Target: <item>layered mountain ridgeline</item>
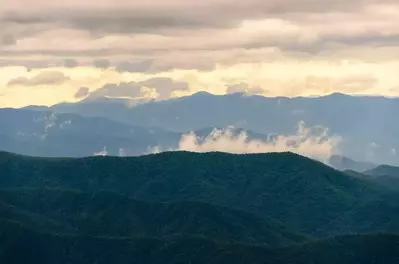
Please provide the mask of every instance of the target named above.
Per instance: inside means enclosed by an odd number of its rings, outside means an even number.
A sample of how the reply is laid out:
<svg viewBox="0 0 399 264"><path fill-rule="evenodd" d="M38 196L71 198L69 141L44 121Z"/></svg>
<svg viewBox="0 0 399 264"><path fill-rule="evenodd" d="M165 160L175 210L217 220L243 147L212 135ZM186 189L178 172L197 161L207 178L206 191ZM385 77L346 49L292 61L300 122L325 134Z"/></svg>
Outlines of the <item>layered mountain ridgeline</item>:
<svg viewBox="0 0 399 264"><path fill-rule="evenodd" d="M223 264L227 263L236 264L308 264L312 263L335 264L339 263L358 264L393 264L399 262L399 236L379 234L373 235L357 235L337 237L321 241L295 246L276 249L266 247L237 244L220 243L199 237L179 237L168 239L142 238L124 238L77 236L71 236L39 233L15 222L0 220L0 262L10 264L24 263L57 264L77 263L82 264L106 264L110 263L121 264L175 264L179 263L208 264Z"/></svg>
<svg viewBox="0 0 399 264"><path fill-rule="evenodd" d="M372 169L368 170L363 173L366 177L364 178L367 178L374 182L385 186L394 190L399 190L399 167L392 166L386 165L382 165Z"/></svg>
<svg viewBox="0 0 399 264"><path fill-rule="evenodd" d="M368 162L356 161L347 157L338 155L332 155L328 160L328 164L334 168L343 171L349 170L362 173L363 172L370 170L377 167L378 165Z"/></svg>
<svg viewBox="0 0 399 264"><path fill-rule="evenodd" d="M152 127L143 127L125 124L105 118L93 117L86 117L76 114L59 113L48 111L32 111L20 109L0 109L0 149L21 154L46 157L80 157L91 156L96 153L117 156L136 156L149 153L156 149L166 150L171 149L177 149L182 136L192 131L186 131L178 133ZM255 139L262 140L269 140L269 136L237 128L204 128L194 132L200 143L209 137L213 138L215 130L226 132L230 137L236 137L245 132L249 140Z"/></svg>
<svg viewBox="0 0 399 264"><path fill-rule="evenodd" d="M84 100L78 103L59 104L49 108L53 111L68 113L77 113L88 116L100 116L105 117L128 124L142 126L153 126L177 132L202 129L208 127L223 127L234 126L266 134L273 133L284 135L296 133L298 122L303 121L309 126L322 126L329 129L329 134L342 136L343 140L340 146L343 154L354 159L368 161L373 152L373 162L380 164L398 164L397 156L393 155L399 148L397 137L399 133L399 127L396 117L399 113L399 100L395 98L389 98L374 96L351 96L343 94L334 94L314 98L304 97L289 98L285 97L274 97L250 96L243 94L217 95L202 92L190 96L169 100L145 103L132 107L127 105L126 101L116 99L98 100Z"/></svg>
<svg viewBox="0 0 399 264"><path fill-rule="evenodd" d="M381 177L385 176L390 177L394 177L399 178L399 167L392 166L386 165L382 165L375 168L365 171L364 174L375 177Z"/></svg>
<svg viewBox="0 0 399 264"><path fill-rule="evenodd" d="M98 192L92 193L83 193L78 191L46 189L2 189L0 193L1 200L0 209L2 213L0 218L14 221L41 232L102 237L149 237L168 238L178 235L202 235L217 241L228 242L233 241L252 244L263 244L271 246L278 246L302 242L309 238L305 237L287 229L275 221L257 216L241 210L236 210L215 205L197 202L185 202L163 203L139 201L111 193Z"/></svg>
<svg viewBox="0 0 399 264"><path fill-rule="evenodd" d="M92 156L94 153L103 151L110 155L141 155L149 151L149 147L161 146L165 148L176 147L181 135L181 134L151 127L145 128L137 126L120 123L104 118L89 118L74 114L60 114L48 111L32 111L17 109L0 109L0 149L22 154L37 156L45 156L49 157L58 156L75 157Z"/></svg>
<svg viewBox="0 0 399 264"><path fill-rule="evenodd" d="M367 180L375 184L380 185L393 190L394 191L399 191L399 167L392 166L388 165L381 165L374 168L365 171L361 173L353 170L347 170L343 172L346 174L363 180Z"/></svg>
<svg viewBox="0 0 399 264"><path fill-rule="evenodd" d="M161 154L127 158L113 157L92 157L79 159L57 158L49 159L28 157L5 153L0 153L0 188L46 188L71 189L92 194L99 191L110 192L130 198L154 202L201 202L246 211L264 219L275 219L291 230L313 236L322 237L350 232L365 232L384 231L387 226L392 226L397 214L391 208L397 206L396 193L369 181L349 176L313 160L291 153L282 153L239 155L215 153L167 152ZM368 207L375 209L376 200L384 205L373 214L367 212ZM355 213L358 217L358 223L343 216Z"/></svg>

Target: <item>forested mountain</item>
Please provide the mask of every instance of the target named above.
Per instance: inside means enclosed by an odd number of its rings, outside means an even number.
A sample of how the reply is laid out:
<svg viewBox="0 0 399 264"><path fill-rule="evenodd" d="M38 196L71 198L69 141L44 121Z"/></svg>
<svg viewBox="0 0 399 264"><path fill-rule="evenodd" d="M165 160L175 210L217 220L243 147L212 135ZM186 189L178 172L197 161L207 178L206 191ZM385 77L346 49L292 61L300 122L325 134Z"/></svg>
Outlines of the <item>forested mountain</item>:
<svg viewBox="0 0 399 264"><path fill-rule="evenodd" d="M306 237L289 230L277 222L269 219L259 217L242 210L236 210L211 204L196 202L185 202L163 203L134 200L114 193L100 192L87 193L60 189L17 189L0 190L0 195L2 203L1 207L4 211L2 217L23 223L27 225L34 223L38 231L49 231L65 234L70 234L103 237L153 237L168 238L178 235L201 235L216 240L229 242L233 241L247 243L258 243L273 246L280 246L305 241ZM46 226L40 227L41 222L53 224L48 225L48 230Z"/></svg>
<svg viewBox="0 0 399 264"><path fill-rule="evenodd" d="M382 233L399 233L399 192L370 180L367 175L342 173L319 162L291 153L250 154L238 155L216 152L206 153L172 152L135 157L40 158L0 152L0 262L7 263L106 263L112 258L114 263L311 263L395 263L399 257L397 236ZM359 235L347 236L354 233Z"/></svg>
<svg viewBox="0 0 399 264"><path fill-rule="evenodd" d="M270 248L261 246L225 243L220 243L201 237L177 237L172 239L142 238L127 238L80 236L69 236L54 234L46 234L33 231L15 222L0 220L0 262L9 264L30 263L51 264L55 263L62 264L72 263L87 264L93 263L102 264L114 263L121 264L165 264L188 263L201 264L205 263L214 264L223 264L227 263L236 264L309 264L313 263L334 264L340 263L357 264L396 264L399 260L399 236L386 234L342 236L296 246L280 248Z"/></svg>
<svg viewBox="0 0 399 264"><path fill-rule="evenodd" d="M210 203L246 211L265 217L270 217L299 232L317 236L333 235L340 233L341 227L328 223L340 221L342 215L361 207L372 205L376 200L387 201L393 194L382 187L337 171L319 162L291 153L282 153L239 155L220 153L210 153L168 152L161 154L127 158L109 157L93 157L81 159L48 159L27 157L4 153L0 154L0 164L2 171L0 182L0 188L19 188L24 187L73 189L90 193L101 191L111 192L140 200L168 202L191 201ZM383 229L390 219L388 214L387 217L368 217L361 220ZM340 224L355 231L374 231L365 229L358 223L344 221Z"/></svg>

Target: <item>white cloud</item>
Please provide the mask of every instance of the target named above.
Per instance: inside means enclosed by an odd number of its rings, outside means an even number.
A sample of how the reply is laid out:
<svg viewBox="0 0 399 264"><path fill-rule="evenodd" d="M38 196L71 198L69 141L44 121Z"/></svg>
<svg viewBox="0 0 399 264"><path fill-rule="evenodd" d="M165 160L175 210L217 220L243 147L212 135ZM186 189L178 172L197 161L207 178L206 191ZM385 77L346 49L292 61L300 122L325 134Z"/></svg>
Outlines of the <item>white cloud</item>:
<svg viewBox="0 0 399 264"><path fill-rule="evenodd" d="M126 152L124 148L119 148L118 152L118 156L120 157L124 157L127 156Z"/></svg>
<svg viewBox="0 0 399 264"><path fill-rule="evenodd" d="M339 144L342 139L338 136L329 136L328 129L321 127L307 127L303 121L298 124L298 129L296 135L280 135L273 137L270 141L254 139L250 139L244 131L237 136L235 136L231 128L220 130L216 129L204 139L198 138L196 134L192 132L182 136L180 140L178 148L175 150L180 150L196 152L206 152L219 151L239 154L242 153L257 153L284 152L288 151L326 162L331 155L339 153ZM149 149L149 153L158 153L164 151L159 146Z"/></svg>
<svg viewBox="0 0 399 264"><path fill-rule="evenodd" d="M102 150L98 152L93 153L94 156L108 156L108 154L107 147L104 147L103 150Z"/></svg>
<svg viewBox="0 0 399 264"><path fill-rule="evenodd" d="M397 156L397 152L396 148L392 148L390 151L390 154L393 156Z"/></svg>

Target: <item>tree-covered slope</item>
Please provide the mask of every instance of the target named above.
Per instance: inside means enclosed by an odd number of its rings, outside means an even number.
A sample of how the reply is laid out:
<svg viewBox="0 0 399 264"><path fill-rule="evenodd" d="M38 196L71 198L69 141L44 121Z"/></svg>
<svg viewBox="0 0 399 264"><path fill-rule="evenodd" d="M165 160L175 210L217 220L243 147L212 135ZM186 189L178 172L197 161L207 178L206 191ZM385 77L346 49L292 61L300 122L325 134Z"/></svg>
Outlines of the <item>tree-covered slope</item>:
<svg viewBox="0 0 399 264"><path fill-rule="evenodd" d="M99 191L112 192L141 200L167 202L189 201L204 202L247 211L257 215L276 219L294 230L308 234L333 235L339 233L342 228L332 228L331 222L339 221L343 215L378 199L385 200L389 192L384 188L363 180L349 176L313 160L291 153L282 153L239 155L220 153L210 153L169 152L160 154L128 158L106 157L95 157L79 159L49 159L20 156L7 153L0 153L0 188L16 188L20 187L73 189L91 193ZM381 218L363 218L362 221L373 222L372 226L380 225ZM341 225L350 225L350 229L354 232L358 231L359 224L342 222ZM380 213L389 216L389 211Z"/></svg>
<svg viewBox="0 0 399 264"><path fill-rule="evenodd" d="M243 264L320 264L394 264L399 262L399 236L379 234L373 235L358 235L338 237L296 246L287 247L279 249L238 244L230 244L220 243L200 237L179 237L168 239L140 238L142 239L81 236L70 236L50 234L45 234L33 231L17 223L0 220L0 262L10 264L51 264L55 263L60 264L74 263L85 264L106 264L110 263L117 264L181 264L185 263L198 264Z"/></svg>
<svg viewBox="0 0 399 264"><path fill-rule="evenodd" d="M288 230L280 224L269 219L262 218L241 210L236 210L205 203L191 202L162 203L141 201L130 199L124 196L103 192L83 193L78 191L46 189L11 189L7 190L0 190L0 199L10 210L3 212L0 218L16 221L33 227L44 232L54 232L68 234L108 237L171 237L178 235L200 235L217 240L229 242L233 241L245 243L264 244L272 246L280 246L305 241L305 237ZM41 223L51 223L48 230ZM55 224L59 225L57 229L52 228Z"/></svg>

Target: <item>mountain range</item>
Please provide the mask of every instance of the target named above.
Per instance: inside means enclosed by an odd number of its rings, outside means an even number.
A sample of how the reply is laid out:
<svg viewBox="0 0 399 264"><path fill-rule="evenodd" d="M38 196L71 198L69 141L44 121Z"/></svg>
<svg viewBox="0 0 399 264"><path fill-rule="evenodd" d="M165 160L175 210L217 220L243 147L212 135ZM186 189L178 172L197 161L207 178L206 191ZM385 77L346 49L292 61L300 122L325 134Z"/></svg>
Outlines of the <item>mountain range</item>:
<svg viewBox="0 0 399 264"><path fill-rule="evenodd" d="M399 114L399 99L373 96L353 96L337 93L320 97L298 97L294 98L253 96L241 93L225 95L215 95L204 92L200 92L189 96L161 101L152 101L132 106L127 100L123 99L102 98L86 99L76 103L62 103L49 107L31 106L24 108L29 110L51 111L59 113L73 113L89 117L105 117L114 121L130 125L144 127L152 127L180 133L207 128L226 128L230 126L247 130L257 134L270 135L290 135L298 133L298 124L303 121L308 127L316 127L328 129L328 137L336 136L342 139L338 147L341 153L331 153L342 155L354 159L379 164L398 164L399 160L396 153L399 148L397 137L399 130L395 117Z"/></svg>
<svg viewBox="0 0 399 264"><path fill-rule="evenodd" d="M0 263L135 263L139 264L166 263L371 263L396 263L399 259L399 239L395 234L399 232L399 204L398 189L370 180L370 173L351 175L334 169L314 160L292 153L246 154L171 152L134 157L39 158L0 152Z"/></svg>

